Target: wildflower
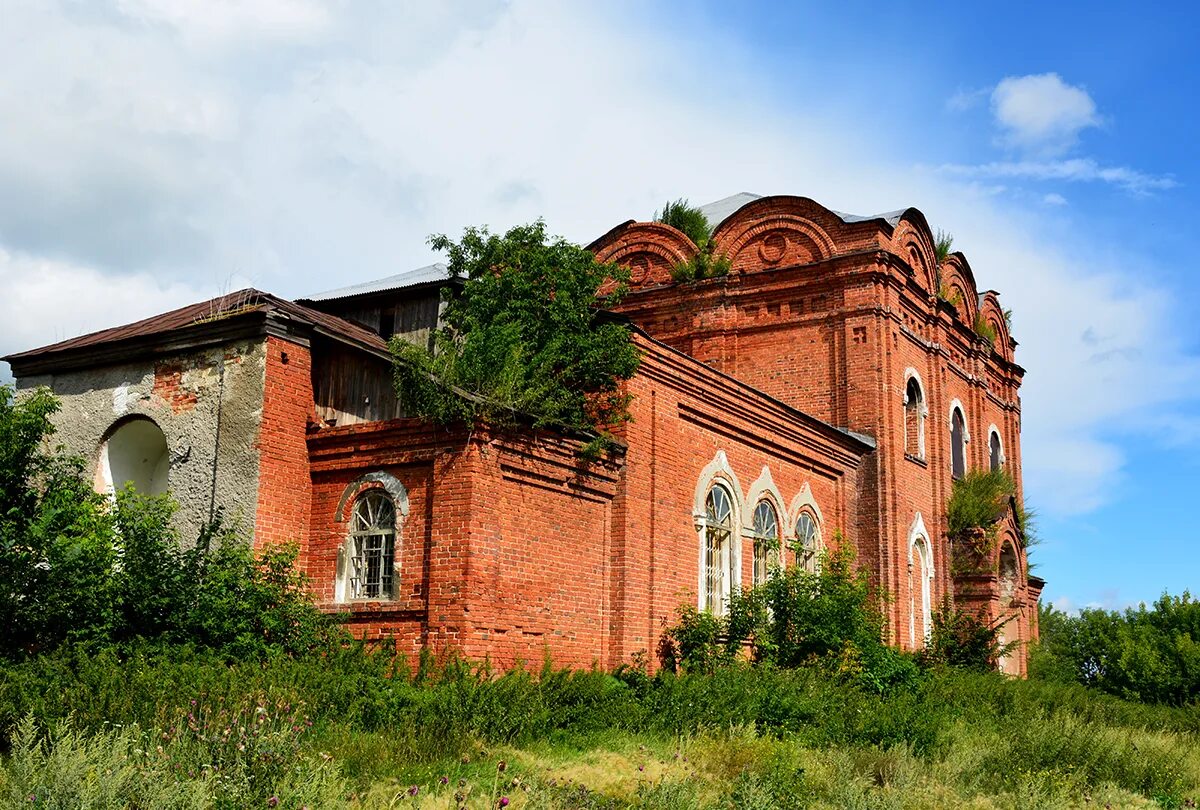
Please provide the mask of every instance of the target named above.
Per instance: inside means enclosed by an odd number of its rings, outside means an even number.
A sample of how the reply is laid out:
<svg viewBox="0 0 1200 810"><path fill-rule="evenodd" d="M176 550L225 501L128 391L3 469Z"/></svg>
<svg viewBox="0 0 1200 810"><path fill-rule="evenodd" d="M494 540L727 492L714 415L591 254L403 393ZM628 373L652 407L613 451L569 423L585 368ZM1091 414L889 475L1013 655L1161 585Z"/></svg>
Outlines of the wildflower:
<svg viewBox="0 0 1200 810"><path fill-rule="evenodd" d="M500 760L497 765L497 770L500 772L504 772L507 768L507 764L505 760Z"/></svg>
<svg viewBox="0 0 1200 810"><path fill-rule="evenodd" d="M639 765L638 768L639 772L644 772L645 768L645 766L643 765Z"/></svg>
<svg viewBox="0 0 1200 810"><path fill-rule="evenodd" d="M469 754L463 754L460 760L462 764L470 764L471 759Z"/></svg>
<svg viewBox="0 0 1200 810"><path fill-rule="evenodd" d="M439 778L439 784L446 786L449 782L449 778L444 775Z"/></svg>
<svg viewBox="0 0 1200 810"><path fill-rule="evenodd" d="M498 802L498 807L503 808L507 807L509 803L509 799L505 796L501 796Z"/></svg>
<svg viewBox="0 0 1200 810"><path fill-rule="evenodd" d="M267 801L267 805L273 808L278 806L279 802L279 798L273 794Z"/></svg>
<svg viewBox="0 0 1200 810"><path fill-rule="evenodd" d="M413 785L408 789L407 794L412 797L416 797L419 792L419 788L417 785Z"/></svg>

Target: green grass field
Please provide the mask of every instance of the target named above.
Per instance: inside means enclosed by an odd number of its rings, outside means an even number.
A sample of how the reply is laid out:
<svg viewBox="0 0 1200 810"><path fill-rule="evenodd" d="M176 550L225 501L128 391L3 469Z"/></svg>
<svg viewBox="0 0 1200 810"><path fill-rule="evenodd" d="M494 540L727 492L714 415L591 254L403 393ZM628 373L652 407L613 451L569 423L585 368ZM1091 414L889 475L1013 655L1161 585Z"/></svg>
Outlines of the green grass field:
<svg viewBox="0 0 1200 810"><path fill-rule="evenodd" d="M116 657L64 653L0 667L0 723L10 744L0 777L0 798L6 807L411 807L530 808L1061 808L1189 807L1200 794L1200 709L1130 703L1076 685L1010 681L996 675L947 671L927 674L916 686L881 695L820 669L781 670L736 666L706 675L542 671L496 673L454 662L411 673L393 661L350 650L342 658L229 665L210 655L175 651Z"/></svg>

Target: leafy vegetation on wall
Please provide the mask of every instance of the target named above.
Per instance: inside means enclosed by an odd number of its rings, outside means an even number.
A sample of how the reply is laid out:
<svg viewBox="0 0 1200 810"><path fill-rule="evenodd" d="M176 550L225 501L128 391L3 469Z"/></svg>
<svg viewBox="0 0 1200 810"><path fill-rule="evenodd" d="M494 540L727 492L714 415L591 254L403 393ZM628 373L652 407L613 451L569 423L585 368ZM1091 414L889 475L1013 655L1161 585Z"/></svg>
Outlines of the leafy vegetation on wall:
<svg viewBox="0 0 1200 810"><path fill-rule="evenodd" d="M449 273L463 281L461 290L446 299L443 327L436 333L432 352L394 339L397 393L408 412L442 424L458 422L511 425L526 417L536 426L604 432L628 417L628 401L620 386L636 372L640 360L626 325L598 310L601 288L612 286L602 301L611 305L623 296L629 272L613 264L599 264L591 253L561 238L549 238L542 221L512 228L501 237L483 228L467 228L458 242L442 234L431 238L431 246L447 253Z"/></svg>
<svg viewBox="0 0 1200 810"><path fill-rule="evenodd" d="M731 269L731 260L726 256L713 254L710 225L700 208L690 205L689 201L681 198L675 201L666 203L661 211L655 213L655 220L676 228L689 237L699 250L693 257L672 267L672 279L677 282L687 282L719 277L727 275Z"/></svg>

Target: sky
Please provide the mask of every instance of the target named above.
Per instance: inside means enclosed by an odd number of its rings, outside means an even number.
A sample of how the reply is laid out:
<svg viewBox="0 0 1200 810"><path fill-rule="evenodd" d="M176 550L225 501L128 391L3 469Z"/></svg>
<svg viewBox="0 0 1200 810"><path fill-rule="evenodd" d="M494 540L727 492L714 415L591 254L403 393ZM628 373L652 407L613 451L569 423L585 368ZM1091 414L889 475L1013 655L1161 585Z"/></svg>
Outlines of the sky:
<svg viewBox="0 0 1200 810"><path fill-rule="evenodd" d="M867 4L491 2L446 3L192 0L6 1L0 20L0 354L38 346L251 285L290 298L400 272L435 261L426 237L484 223L496 230L544 216L551 230L584 244L628 218L647 219L669 198L705 203L742 191L806 195L834 209L865 214L916 206L968 256L981 289L995 288L1013 315L1018 361L1028 370L1022 390L1025 489L1043 540L1030 557L1059 608L1122 607L1200 586L1200 529L1189 508L1200 478L1200 294L1194 284L1200 129L1200 12L1185 4Z"/></svg>

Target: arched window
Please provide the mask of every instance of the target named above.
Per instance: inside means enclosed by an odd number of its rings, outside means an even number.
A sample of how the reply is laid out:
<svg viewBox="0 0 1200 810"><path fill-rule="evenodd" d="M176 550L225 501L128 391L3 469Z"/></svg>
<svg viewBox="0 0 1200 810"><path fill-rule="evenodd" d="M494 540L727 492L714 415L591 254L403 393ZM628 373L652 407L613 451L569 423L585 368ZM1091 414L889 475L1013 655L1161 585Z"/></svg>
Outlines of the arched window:
<svg viewBox="0 0 1200 810"><path fill-rule="evenodd" d="M994 471L998 470L1003 466L1004 460L1003 450L999 434L996 430L992 430L989 439L989 456L990 470Z"/></svg>
<svg viewBox="0 0 1200 810"><path fill-rule="evenodd" d="M956 479L964 477L966 470L966 431L965 418L961 409L955 406L951 415L951 455L952 477Z"/></svg>
<svg viewBox="0 0 1200 810"><path fill-rule="evenodd" d="M905 453L910 456L921 459L925 459L925 421L927 410L920 382L916 376L910 376L906 386L904 402L905 414Z"/></svg>
<svg viewBox="0 0 1200 810"><path fill-rule="evenodd" d="M715 614L723 614L730 591L730 574L734 518L732 498L726 488L719 484L711 487L705 501L704 536L704 580L705 590L703 602L705 609Z"/></svg>
<svg viewBox="0 0 1200 810"><path fill-rule="evenodd" d="M797 564L809 572L816 572L820 547L819 529L816 520L810 512L804 511L797 517L796 530L796 542Z"/></svg>
<svg viewBox="0 0 1200 810"><path fill-rule="evenodd" d="M777 567L779 563L780 535L776 509L770 501L763 499L757 504L753 517L752 535L754 540L753 575L753 583L756 587L766 582L772 568Z"/></svg>
<svg viewBox="0 0 1200 810"><path fill-rule="evenodd" d="M170 458L165 436L156 423L149 418L135 417L119 423L101 445L95 481L97 491L111 494L130 483L141 494L156 495L167 492Z"/></svg>
<svg viewBox="0 0 1200 810"><path fill-rule="evenodd" d="M932 563L928 541L923 535L914 539L910 552L909 575L910 591L910 643L915 649L918 645L918 628L920 628L920 643L924 644L929 638L932 627L931 587Z"/></svg>
<svg viewBox="0 0 1200 810"><path fill-rule="evenodd" d="M351 600L368 599L394 599L394 566L396 523L395 505L387 493L380 489L370 489L359 496L354 506L350 535L348 539L347 598Z"/></svg>

